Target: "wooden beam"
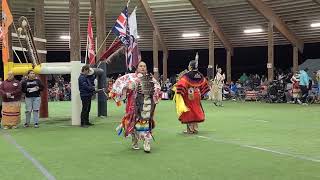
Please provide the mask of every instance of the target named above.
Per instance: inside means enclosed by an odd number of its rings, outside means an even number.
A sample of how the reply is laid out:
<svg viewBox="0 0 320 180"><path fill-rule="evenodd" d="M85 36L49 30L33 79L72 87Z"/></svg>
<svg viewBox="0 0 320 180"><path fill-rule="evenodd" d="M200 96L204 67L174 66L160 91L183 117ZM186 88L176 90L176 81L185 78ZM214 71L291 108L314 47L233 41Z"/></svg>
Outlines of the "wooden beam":
<svg viewBox="0 0 320 180"><path fill-rule="evenodd" d="M214 77L214 33L211 27L209 29L209 61L208 66L207 75L209 79L213 79Z"/></svg>
<svg viewBox="0 0 320 180"><path fill-rule="evenodd" d="M154 77L158 80L159 80L159 76L158 61L158 48L159 50L158 46L159 42L158 44L158 36L155 30L153 32L153 69Z"/></svg>
<svg viewBox="0 0 320 180"><path fill-rule="evenodd" d="M167 66L168 52L163 51L163 82L165 82L167 80L168 76Z"/></svg>
<svg viewBox="0 0 320 180"><path fill-rule="evenodd" d="M96 12L95 16L96 22L96 28L97 46L97 54L96 56L98 60L100 58L102 53L106 48L106 44L104 41L104 40L106 36L106 22L105 13L104 0L94 0L96 4L95 12ZM99 49L100 47L101 45L101 49Z"/></svg>
<svg viewBox="0 0 320 180"><path fill-rule="evenodd" d="M230 83L231 83L231 77L232 79L231 70L231 60L232 56L230 51L227 51L227 65L226 63L227 71L227 82Z"/></svg>
<svg viewBox="0 0 320 180"><path fill-rule="evenodd" d="M96 60L100 59L101 55L106 48L105 38L106 36L106 26L105 5L105 1L103 0L94 0L96 4L95 3L95 8L94 12L97 14L95 14L96 24L96 29L97 45ZM98 92L97 97L98 117L105 116L107 116L107 98L103 92ZM98 76L97 81L98 89L102 89L106 88L106 75L102 75ZM105 62L103 62L97 67L104 71L104 73L108 73L106 71L107 67Z"/></svg>
<svg viewBox="0 0 320 180"><path fill-rule="evenodd" d="M227 50L228 52L229 50L232 56L233 54L233 48L230 42L225 35L219 25L215 18L213 17L209 11L209 9L203 4L201 0L189 0L193 6L198 12L200 15L211 28L218 38L222 43Z"/></svg>
<svg viewBox="0 0 320 180"><path fill-rule="evenodd" d="M293 73L297 71L298 69L298 59L299 51L297 47L295 46L293 46L293 70L292 68Z"/></svg>
<svg viewBox="0 0 320 180"><path fill-rule="evenodd" d="M268 62L267 66L268 70L268 80L269 82L273 81L274 77L274 39L273 35L274 31L273 24L271 21L268 25Z"/></svg>
<svg viewBox="0 0 320 180"><path fill-rule="evenodd" d="M274 25L278 30L293 46L297 46L300 52L302 53L303 51L304 45L303 41L298 38L289 28L283 20L269 7L261 0L247 0L253 7L269 21L273 23Z"/></svg>
<svg viewBox="0 0 320 180"><path fill-rule="evenodd" d="M37 0L35 11L34 36L36 37L45 39L45 31L44 12L44 0ZM48 87L47 76L45 75L40 75L40 79L44 87L43 91L41 91L41 97L40 114L40 118L48 118ZM45 43L43 42L39 42L35 41L36 45L36 48L39 49L44 50L45 48ZM39 53L38 55L40 62L46 62L46 54L41 54Z"/></svg>
<svg viewBox="0 0 320 180"><path fill-rule="evenodd" d="M160 44L163 51L167 52L168 50L165 42L163 36L162 36L159 28L156 22L151 9L147 1L148 0L140 0L141 3L144 10L146 14L148 19L152 25L154 30L155 30Z"/></svg>
<svg viewBox="0 0 320 180"><path fill-rule="evenodd" d="M316 0L311 0L318 5L320 5L320 1Z"/></svg>
<svg viewBox="0 0 320 180"><path fill-rule="evenodd" d="M39 37L37 38L45 39L45 30L44 13L44 0L37 0L36 6L35 8L34 25L34 37ZM36 47L37 49L44 50L46 49L45 43L37 41L35 41ZM44 54L38 54L38 55L40 62L46 62L46 55Z"/></svg>
<svg viewBox="0 0 320 180"><path fill-rule="evenodd" d="M92 18L94 19L93 22L95 22L96 8L96 0L90 0L90 4L92 13L93 14Z"/></svg>
<svg viewBox="0 0 320 180"><path fill-rule="evenodd" d="M79 0L69 0L70 22L70 61L79 61L81 60L81 56L80 52L81 48L80 41L80 29L79 10Z"/></svg>

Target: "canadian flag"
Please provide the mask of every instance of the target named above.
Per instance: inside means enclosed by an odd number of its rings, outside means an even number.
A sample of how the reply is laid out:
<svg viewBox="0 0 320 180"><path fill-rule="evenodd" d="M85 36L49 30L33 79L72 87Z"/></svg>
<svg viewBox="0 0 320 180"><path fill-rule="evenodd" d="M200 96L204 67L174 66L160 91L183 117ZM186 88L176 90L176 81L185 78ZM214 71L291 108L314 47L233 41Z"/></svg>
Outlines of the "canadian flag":
<svg viewBox="0 0 320 180"><path fill-rule="evenodd" d="M90 12L88 23L87 31L88 45L88 54L89 64L95 64L95 53L94 40L92 26L91 18L91 14Z"/></svg>

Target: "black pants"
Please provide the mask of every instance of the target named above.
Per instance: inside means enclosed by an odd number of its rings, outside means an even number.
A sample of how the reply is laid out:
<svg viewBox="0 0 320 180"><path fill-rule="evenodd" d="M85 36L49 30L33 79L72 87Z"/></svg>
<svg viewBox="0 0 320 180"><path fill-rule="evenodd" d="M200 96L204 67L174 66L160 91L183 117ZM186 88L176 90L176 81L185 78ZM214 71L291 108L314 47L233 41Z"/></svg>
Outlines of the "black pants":
<svg viewBox="0 0 320 180"><path fill-rule="evenodd" d="M81 119L81 125L85 125L89 123L89 115L91 107L91 96L87 96L89 97L81 97L82 104Z"/></svg>
<svg viewBox="0 0 320 180"><path fill-rule="evenodd" d="M304 103L306 103L307 95L308 97L308 90L309 92L308 87L309 86L302 86L300 85L301 94L302 94L301 98L301 102Z"/></svg>

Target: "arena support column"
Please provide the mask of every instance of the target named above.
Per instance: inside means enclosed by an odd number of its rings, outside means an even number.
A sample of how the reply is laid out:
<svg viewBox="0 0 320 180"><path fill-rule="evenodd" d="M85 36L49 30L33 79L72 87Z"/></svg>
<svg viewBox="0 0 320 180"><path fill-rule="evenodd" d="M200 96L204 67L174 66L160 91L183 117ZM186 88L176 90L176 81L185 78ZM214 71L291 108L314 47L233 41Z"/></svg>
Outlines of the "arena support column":
<svg viewBox="0 0 320 180"><path fill-rule="evenodd" d="M156 31L153 31L153 69L154 77L158 80L159 80L159 76L158 61L158 47L159 45L158 40L158 36Z"/></svg>
<svg viewBox="0 0 320 180"><path fill-rule="evenodd" d="M154 75L157 80L159 80L158 58L159 43L160 44L163 52L164 57L168 57L164 55L167 54L168 56L168 49L164 40L163 36L161 35L160 28L159 28L155 19L152 11L149 5L148 0L140 0L142 6L148 19L152 25L154 31L153 32L153 69ZM165 60L164 63L166 64ZM163 70L165 70L164 68Z"/></svg>
<svg viewBox="0 0 320 180"><path fill-rule="evenodd" d="M299 52L299 48L298 50L297 46L293 46L293 70L292 68L293 73L297 71L298 69L299 63L298 65Z"/></svg>
<svg viewBox="0 0 320 180"><path fill-rule="evenodd" d="M45 39L45 32L44 13L44 0L37 0L35 11L35 19L34 36L36 37ZM45 75L40 75L40 79L44 87L43 91L41 93L41 101L40 114L40 118L48 118L48 89L47 76ZM36 42L36 45L37 49L41 49L41 50L45 49L45 44L42 42ZM38 55L40 62L46 62L46 54L38 54Z"/></svg>
<svg viewBox="0 0 320 180"><path fill-rule="evenodd" d="M231 51L227 50L227 66L226 64L227 70L227 82L230 83L231 81L231 76L232 78L231 71L231 59L232 61Z"/></svg>
<svg viewBox="0 0 320 180"><path fill-rule="evenodd" d="M168 67L167 63L168 57L168 52L167 50L163 50L163 82L164 82L167 80L168 76Z"/></svg>
<svg viewBox="0 0 320 180"><path fill-rule="evenodd" d="M104 0L96 0L96 5L95 9L96 13L96 29L97 35L96 33L97 39L97 47L98 51L96 56L97 60L101 57L101 53L106 49L106 46L104 40L106 36L106 27L105 23L106 23L105 13L105 9ZM107 116L107 98L104 92L100 91L98 94L97 100L98 106L98 117L103 116ZM104 71L98 76L98 89L105 89L106 87L106 73L107 67L106 69L107 64L105 62L101 62L98 68L99 68Z"/></svg>
<svg viewBox="0 0 320 180"><path fill-rule="evenodd" d="M207 76L209 79L209 80L214 78L214 33L212 28L210 26L209 31L209 60L207 72Z"/></svg>
<svg viewBox="0 0 320 180"><path fill-rule="evenodd" d="M274 77L274 36L273 38L274 27L272 22L269 22L268 27L268 62L267 66L268 70L268 80L269 82L273 81Z"/></svg>
<svg viewBox="0 0 320 180"><path fill-rule="evenodd" d="M80 94L78 86L78 78L80 74L81 70L81 64L80 59L81 61L81 57L80 50L81 52L80 36L79 7L79 0L69 0L70 30L70 59L72 68L71 71L71 92L72 98L71 96L72 106L72 125L80 125L81 122L80 117L80 112L82 107L81 105Z"/></svg>

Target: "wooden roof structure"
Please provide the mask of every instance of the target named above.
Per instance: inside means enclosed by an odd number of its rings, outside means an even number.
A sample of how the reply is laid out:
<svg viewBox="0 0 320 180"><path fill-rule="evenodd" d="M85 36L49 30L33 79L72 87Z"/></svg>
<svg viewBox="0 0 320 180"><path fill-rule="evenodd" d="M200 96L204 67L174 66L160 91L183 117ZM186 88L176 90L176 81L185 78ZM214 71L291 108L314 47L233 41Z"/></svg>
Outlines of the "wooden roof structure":
<svg viewBox="0 0 320 180"><path fill-rule="evenodd" d="M168 50L201 49L207 49L209 41L209 32L210 26L201 15L192 2L194 0L147 0L149 5ZM197 0L201 2L208 11L210 17L214 19L232 48L238 47L267 46L268 42L268 24L270 19L263 14L248 0ZM275 15L279 17L288 30L302 43L309 43L320 42L320 28L313 28L309 24L320 22L320 0L258 0L263 2ZM60 35L69 35L69 0L44 0L45 17L46 47L48 51L69 51L69 41L60 39ZM131 0L129 8L130 13L137 5L137 16L139 39L139 48L144 51L152 50L153 31L153 27L146 15L140 0ZM33 27L35 12L35 0L11 0L11 7L15 22L22 16L26 16ZM107 32L111 29L120 13L126 4L127 0L105 0L106 27ZM91 8L90 0L80 0L80 17L81 39L81 47L84 51L86 44L86 31L89 12ZM292 43L275 26L274 43L276 45ZM263 32L252 34L245 34L244 29L261 28ZM214 44L215 48L227 47L216 35ZM200 33L200 37L186 38L182 37L182 33ZM106 44L111 44L115 36L111 33ZM15 39L14 44L17 43Z"/></svg>

